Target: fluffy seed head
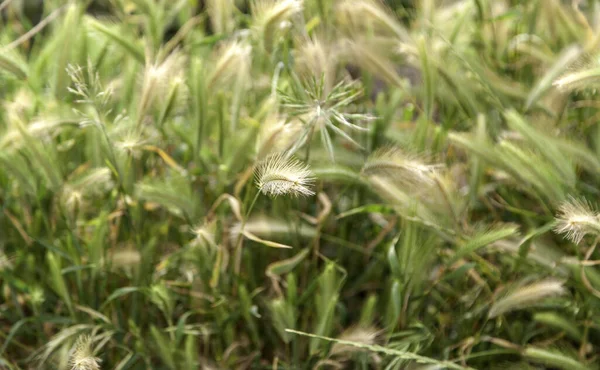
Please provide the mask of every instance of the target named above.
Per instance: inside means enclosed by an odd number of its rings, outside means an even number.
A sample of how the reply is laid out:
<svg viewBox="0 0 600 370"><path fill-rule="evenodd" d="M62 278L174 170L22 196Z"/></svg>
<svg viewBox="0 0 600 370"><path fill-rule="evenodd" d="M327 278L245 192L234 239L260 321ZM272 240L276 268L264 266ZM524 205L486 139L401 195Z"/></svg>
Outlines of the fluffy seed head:
<svg viewBox="0 0 600 370"><path fill-rule="evenodd" d="M382 175L396 179L405 184L417 186L432 185L434 182L432 175L435 173L437 166L426 163L423 159L415 155L407 153L398 148L384 148L378 150L368 159L363 168L363 173L368 176L377 175Z"/></svg>
<svg viewBox="0 0 600 370"><path fill-rule="evenodd" d="M354 342L366 345L375 345L377 337L380 331L372 327L362 327L352 327L344 331L337 339ZM333 356L338 355L347 355L364 350L362 348L339 343L334 343L329 354Z"/></svg>
<svg viewBox="0 0 600 370"><path fill-rule="evenodd" d="M297 119L287 123L284 118L277 115L271 115L266 118L261 126L257 140L257 157L261 159L272 153L282 152L290 148L293 143L298 140L298 137L302 128L300 123Z"/></svg>
<svg viewBox="0 0 600 370"><path fill-rule="evenodd" d="M138 108L138 117L136 125L139 127L144 117L148 110L153 108L160 98L167 95L173 82L180 81L182 77L183 66L185 61L182 55L178 52L173 52L161 62L147 63L144 70L141 92Z"/></svg>
<svg viewBox="0 0 600 370"><path fill-rule="evenodd" d="M221 85L238 84L243 84L250 71L252 48L246 41L240 40L236 40L222 44L217 48L214 56L215 62L215 66L209 79L209 87L217 87Z"/></svg>
<svg viewBox="0 0 600 370"><path fill-rule="evenodd" d="M125 269L133 267L138 265L141 261L141 253L133 248L126 248L128 249L118 250L110 255L110 266L114 269L118 269L120 268Z"/></svg>
<svg viewBox="0 0 600 370"><path fill-rule="evenodd" d="M309 196L315 193L309 188L314 181L312 173L307 165L295 159L289 158L282 154L276 154L268 157L258 165L255 171L256 183L260 191L269 196L275 197L279 195Z"/></svg>
<svg viewBox="0 0 600 370"><path fill-rule="evenodd" d="M392 11L385 6L382 1L374 0L343 0L337 4L336 14L338 18L338 24L351 32L355 32L362 29L375 29L379 33L388 34L390 33L403 41L409 41L410 37L408 32L394 16Z"/></svg>
<svg viewBox="0 0 600 370"><path fill-rule="evenodd" d="M215 228L216 224L214 220L213 222L205 223L201 224L195 227L191 230L195 237L193 244L198 245L205 247L217 248L217 244L215 240Z"/></svg>
<svg viewBox="0 0 600 370"><path fill-rule="evenodd" d="M295 58L295 67L300 76L306 78L323 76L325 80L325 90L330 91L335 79L336 68L341 55L338 45L317 36L313 36L310 38L298 38L296 43Z"/></svg>
<svg viewBox="0 0 600 370"><path fill-rule="evenodd" d="M572 198L560 205L559 212L556 217L557 223L554 229L555 233L564 234L566 238L571 240L576 244L580 242L586 234L596 234L600 233L600 214L592 209L592 206L584 199L577 200Z"/></svg>
<svg viewBox="0 0 600 370"><path fill-rule="evenodd" d="M100 359L94 357L92 347L92 338L88 336L84 336L79 338L75 345L74 353L71 355L70 362L71 370L101 370L99 365Z"/></svg>
<svg viewBox="0 0 600 370"><path fill-rule="evenodd" d="M114 185L110 170L105 167L88 170L85 174L70 180L63 187L61 196L61 200L65 208L71 213L73 212L87 203L86 201L96 196L101 195L109 191Z"/></svg>
<svg viewBox="0 0 600 370"><path fill-rule="evenodd" d="M207 0L207 10L210 18L211 24L216 33L228 33L232 31L235 26L233 13L235 9L235 4L233 0Z"/></svg>
<svg viewBox="0 0 600 370"><path fill-rule="evenodd" d="M281 25L287 24L289 19L296 14L302 11L303 7L303 0L256 0L251 3L253 22L253 28L257 36L268 50L274 41L276 32L281 30Z"/></svg>
<svg viewBox="0 0 600 370"><path fill-rule="evenodd" d="M565 73L555 80L553 82L553 86L562 91L568 92L589 89L596 89L600 80L600 60L598 55L583 54L568 66ZM579 49L573 49L574 58L578 55Z"/></svg>
<svg viewBox="0 0 600 370"><path fill-rule="evenodd" d="M566 292L562 282L554 279L549 279L522 286L507 294L493 304L489 312L489 317L495 317L509 311L533 306L537 304L542 300L547 298L559 296L565 294Z"/></svg>

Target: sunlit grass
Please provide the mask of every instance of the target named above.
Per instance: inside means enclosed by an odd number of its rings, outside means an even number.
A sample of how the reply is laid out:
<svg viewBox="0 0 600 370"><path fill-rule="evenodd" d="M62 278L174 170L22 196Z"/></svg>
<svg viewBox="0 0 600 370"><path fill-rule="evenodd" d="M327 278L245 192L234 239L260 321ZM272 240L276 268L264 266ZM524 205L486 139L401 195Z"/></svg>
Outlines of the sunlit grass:
<svg viewBox="0 0 600 370"><path fill-rule="evenodd" d="M375 0L215 0L3 1L0 9L0 369L311 369L315 368L386 369L597 369L600 364L600 298L598 189L600 169L597 88L600 7L594 2L458 0L381 1Z"/></svg>

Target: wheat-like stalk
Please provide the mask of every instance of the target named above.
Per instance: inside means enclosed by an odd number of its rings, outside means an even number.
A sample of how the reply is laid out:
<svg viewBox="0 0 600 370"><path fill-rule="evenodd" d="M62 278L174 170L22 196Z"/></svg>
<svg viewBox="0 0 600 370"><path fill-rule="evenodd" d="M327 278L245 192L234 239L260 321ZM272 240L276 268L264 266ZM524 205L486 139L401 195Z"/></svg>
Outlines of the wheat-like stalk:
<svg viewBox="0 0 600 370"><path fill-rule="evenodd" d="M554 279L549 279L540 281L523 286L507 294L493 304L489 312L489 317L492 318L513 310L520 309L536 305L542 300L547 298L559 296L565 294L566 292L562 282Z"/></svg>
<svg viewBox="0 0 600 370"><path fill-rule="evenodd" d="M99 365L100 359L94 356L92 348L92 340L90 336L81 336L77 341L75 345L73 354L71 355L70 362L71 370L101 370Z"/></svg>
<svg viewBox="0 0 600 370"><path fill-rule="evenodd" d="M573 91L597 88L600 80L600 63L598 59L598 55L592 55L584 54L567 67L566 72L553 81L553 86L562 91L570 92Z"/></svg>
<svg viewBox="0 0 600 370"><path fill-rule="evenodd" d="M361 343L365 345L375 345L377 337L380 333L380 330L372 327L364 327L358 326L356 327L352 327L344 331L337 339L357 343ZM346 344L334 343L329 353L331 355L350 355L354 352L361 351L361 348Z"/></svg>
<svg viewBox="0 0 600 370"><path fill-rule="evenodd" d="M211 24L214 30L218 33L230 33L235 26L235 19L233 15L235 8L235 2L232 0L206 0L208 16L209 15Z"/></svg>
<svg viewBox="0 0 600 370"><path fill-rule="evenodd" d="M214 88L219 88L222 86L228 86L233 83L239 84L243 82L250 73L250 69L252 50L251 45L242 39L222 43L216 50L214 54L214 68L209 78L209 87Z"/></svg>
<svg viewBox="0 0 600 370"><path fill-rule="evenodd" d="M434 180L433 176L438 166L426 163L423 159L415 155L406 152L398 148L387 148L379 149L368 159L363 167L363 174L368 176L377 175L382 175L396 179L398 179L403 183L421 186L434 184Z"/></svg>
<svg viewBox="0 0 600 370"><path fill-rule="evenodd" d="M315 193L309 188L315 180L308 166L296 159L288 158L282 154L276 154L268 157L258 165L255 171L256 183L259 189L263 194L274 197L281 195L304 196L309 196Z"/></svg>
<svg viewBox="0 0 600 370"><path fill-rule="evenodd" d="M584 199L579 200L572 198L560 205L559 212L556 217L557 221L554 231L560 234L565 234L566 238L571 240L576 244L580 242L586 234L596 234L600 233L600 214L592 209L592 205Z"/></svg>
<svg viewBox="0 0 600 370"><path fill-rule="evenodd" d="M252 26L257 37L262 41L264 46L269 48L274 40L276 31L292 17L303 10L303 0L255 0L251 3L252 13Z"/></svg>

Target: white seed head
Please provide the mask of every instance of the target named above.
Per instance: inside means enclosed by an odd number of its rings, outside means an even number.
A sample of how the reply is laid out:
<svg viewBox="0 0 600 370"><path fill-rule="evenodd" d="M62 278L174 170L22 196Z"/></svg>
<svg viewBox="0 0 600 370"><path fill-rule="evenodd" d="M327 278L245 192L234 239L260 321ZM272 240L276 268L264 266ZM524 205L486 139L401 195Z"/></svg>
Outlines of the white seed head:
<svg viewBox="0 0 600 370"><path fill-rule="evenodd" d="M252 4L252 13L254 20L255 26L266 27L274 25L278 25L303 9L303 0L255 0Z"/></svg>
<svg viewBox="0 0 600 370"><path fill-rule="evenodd" d="M435 182L433 177L438 166L426 163L424 159L412 154L406 152L398 148L384 148L378 150L368 159L363 168L363 173L368 176L377 175L382 175L400 180L404 184L418 186L431 185Z"/></svg>
<svg viewBox="0 0 600 370"><path fill-rule="evenodd" d="M338 49L339 45L336 45L330 42L325 41L321 38L314 36L310 38L302 38L297 40L297 45L294 53L295 57L295 67L300 76L307 77L313 76L317 77L324 76L325 79L326 91L329 91L332 86L340 53Z"/></svg>
<svg viewBox="0 0 600 370"><path fill-rule="evenodd" d="M110 264L113 269L134 267L139 265L141 261L141 253L133 248L126 248L128 249L119 250L110 255Z"/></svg>
<svg viewBox="0 0 600 370"><path fill-rule="evenodd" d="M213 57L215 60L215 66L209 78L209 86L216 88L223 86L228 86L233 83L238 84L244 84L250 72L252 51L252 46L247 42L242 39L228 42L220 45L217 49Z"/></svg>
<svg viewBox="0 0 600 370"><path fill-rule="evenodd" d="M216 33L228 33L232 31L235 26L234 21L234 16L235 4L234 0L206 0L207 10L213 28Z"/></svg>
<svg viewBox="0 0 600 370"><path fill-rule="evenodd" d="M216 224L215 220L210 222L201 224L195 227L191 230L195 237L193 241L193 245L199 245L205 247L218 248L217 244L215 240L215 232Z"/></svg>
<svg viewBox="0 0 600 370"><path fill-rule="evenodd" d="M566 72L551 83L559 90L566 92L590 89L597 87L600 80L600 61L597 55L592 55L585 53L579 55L580 51L577 47L572 49L567 49L573 56L570 60L575 59L566 67Z"/></svg>
<svg viewBox="0 0 600 370"><path fill-rule="evenodd" d="M507 312L534 306L540 303L540 301L547 298L560 296L567 293L562 282L554 279L549 279L522 286L508 293L494 303L489 312L489 317L492 318Z"/></svg>
<svg viewBox="0 0 600 370"><path fill-rule="evenodd" d="M144 70L141 92L138 107L138 112L140 119L146 114L148 109L152 109L158 101L160 99L168 94L174 80L182 78L185 60L181 53L175 51L168 56L161 62L147 63Z"/></svg>
<svg viewBox="0 0 600 370"><path fill-rule="evenodd" d="M273 42L277 33L282 31L281 26L287 24L290 18L296 14L301 12L303 8L303 0L256 0L251 3L252 12L252 27L256 35L262 42L265 47L269 48Z"/></svg>
<svg viewBox="0 0 600 370"><path fill-rule="evenodd" d="M600 233L600 217L599 213L593 210L591 205L584 199L577 200L572 198L560 205L559 212L556 217L557 223L554 229L555 233L564 234L566 238L571 240L576 244L580 242L586 234L596 234Z"/></svg>
<svg viewBox="0 0 600 370"><path fill-rule="evenodd" d="M92 348L92 340L90 336L84 336L79 338L75 345L74 351L70 358L70 362L71 370L101 370L99 365L100 359L94 356Z"/></svg>
<svg viewBox="0 0 600 370"><path fill-rule="evenodd" d="M302 125L297 119L287 123L284 118L274 114L266 118L260 128L257 140L257 158L262 159L272 153L283 152L289 148L297 141L299 136L301 133Z"/></svg>
<svg viewBox="0 0 600 370"><path fill-rule="evenodd" d="M312 173L307 165L295 159L289 158L282 154L276 154L268 157L258 165L255 171L256 183L260 191L269 196L275 197L279 195L308 196L315 194L310 188L314 180Z"/></svg>
<svg viewBox="0 0 600 370"><path fill-rule="evenodd" d="M352 33L356 33L360 29L375 29L378 33L391 34L403 41L410 41L409 32L405 29L394 15L392 11L386 7L382 1L374 0L344 0L337 3L336 13L338 24Z"/></svg>
<svg viewBox="0 0 600 370"><path fill-rule="evenodd" d="M369 346L376 344L377 335L381 332L377 329L372 327L359 327L352 327L344 331L337 339L347 341L358 343ZM351 346L346 344L334 343L329 354L333 356L338 355L348 355L356 352L363 351L366 349L355 346Z"/></svg>

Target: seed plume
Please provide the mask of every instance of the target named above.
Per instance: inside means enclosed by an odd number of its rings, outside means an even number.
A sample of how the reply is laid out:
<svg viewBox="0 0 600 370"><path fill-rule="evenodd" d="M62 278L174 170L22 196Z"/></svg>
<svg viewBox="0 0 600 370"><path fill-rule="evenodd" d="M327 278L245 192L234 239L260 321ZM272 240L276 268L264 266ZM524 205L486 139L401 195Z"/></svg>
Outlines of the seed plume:
<svg viewBox="0 0 600 370"><path fill-rule="evenodd" d="M600 216L597 211L593 210L591 204L584 199L579 200L572 198L560 205L559 212L556 217L557 221L554 231L560 234L564 234L566 238L577 244L582 240L585 235L590 234L596 234L600 233Z"/></svg>
<svg viewBox="0 0 600 370"><path fill-rule="evenodd" d="M308 196L315 194L310 188L314 180L312 173L307 165L296 159L288 159L282 154L276 154L268 157L258 165L255 171L256 183L260 191L266 195L274 197L279 195Z"/></svg>

